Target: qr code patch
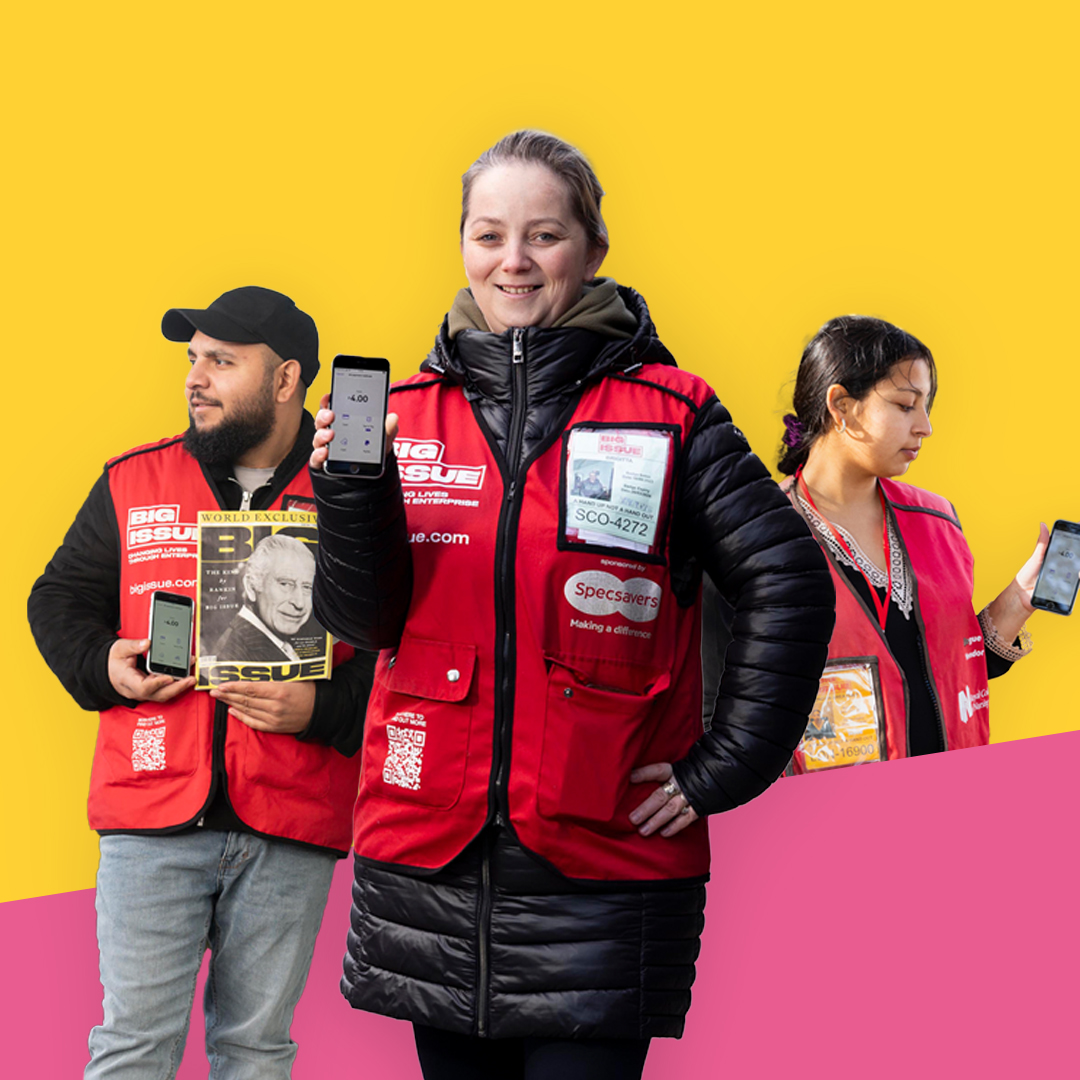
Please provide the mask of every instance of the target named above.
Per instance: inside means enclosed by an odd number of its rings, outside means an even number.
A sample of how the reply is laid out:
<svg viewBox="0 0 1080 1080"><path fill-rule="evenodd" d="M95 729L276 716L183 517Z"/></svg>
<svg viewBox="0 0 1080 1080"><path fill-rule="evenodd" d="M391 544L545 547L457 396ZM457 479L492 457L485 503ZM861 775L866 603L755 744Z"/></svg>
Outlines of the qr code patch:
<svg viewBox="0 0 1080 1080"><path fill-rule="evenodd" d="M423 753L426 736L425 731L399 727L395 725L387 725L388 750L383 769L382 776L384 783L416 791L420 789L420 783Z"/></svg>
<svg viewBox="0 0 1080 1080"><path fill-rule="evenodd" d="M133 731L132 742L132 767L134 771L151 771L164 770L166 766L165 741L165 726L161 725L150 728L137 728Z"/></svg>

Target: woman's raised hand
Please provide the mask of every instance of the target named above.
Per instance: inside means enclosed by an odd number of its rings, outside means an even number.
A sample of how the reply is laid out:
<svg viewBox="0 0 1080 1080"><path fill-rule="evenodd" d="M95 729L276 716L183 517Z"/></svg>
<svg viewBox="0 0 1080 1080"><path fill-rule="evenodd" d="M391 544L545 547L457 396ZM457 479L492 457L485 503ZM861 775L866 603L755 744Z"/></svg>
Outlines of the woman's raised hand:
<svg viewBox="0 0 1080 1080"><path fill-rule="evenodd" d="M315 417L316 432L313 438L313 451L309 459L309 463L312 468L321 469L328 456L328 443L333 440L334 434L331 426L334 419L334 414L329 408L329 394L324 394L320 402L320 408Z"/></svg>
<svg viewBox="0 0 1080 1080"><path fill-rule="evenodd" d="M1029 613L1034 610L1031 598L1049 542L1049 530L1045 523L1040 523L1040 531L1039 538L1033 553L1016 575L1015 582L1021 602Z"/></svg>
<svg viewBox="0 0 1080 1080"><path fill-rule="evenodd" d="M313 451L309 459L310 467L321 470L328 456L328 444L335 438L332 426L335 417L329 406L329 394L325 394L320 401L320 408L315 417L316 432L313 438ZM386 419L386 450L387 456L391 452L398 430L398 416L394 413L388 413Z"/></svg>
<svg viewBox="0 0 1080 1080"><path fill-rule="evenodd" d="M1041 522L1039 537L1034 551L1014 578L996 599L989 604L986 609L998 637L1006 643L1012 643L1034 610L1031 599L1049 542L1049 529Z"/></svg>

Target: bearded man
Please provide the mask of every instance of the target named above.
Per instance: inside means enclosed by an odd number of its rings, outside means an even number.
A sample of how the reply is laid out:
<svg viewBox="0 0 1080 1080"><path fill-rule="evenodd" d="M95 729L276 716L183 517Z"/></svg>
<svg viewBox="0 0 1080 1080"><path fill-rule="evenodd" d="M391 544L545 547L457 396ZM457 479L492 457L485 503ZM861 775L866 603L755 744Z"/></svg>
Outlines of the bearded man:
<svg viewBox="0 0 1080 1080"><path fill-rule="evenodd" d="M305 392L320 368L315 322L282 293L249 286L225 293L205 309L170 309L161 322L166 339L188 342L187 432L128 452L108 462L57 552L33 588L28 606L32 631L45 660L80 706L101 711L89 796L90 825L101 834L96 900L104 1003L103 1023L92 1030L86 1077L174 1077L181 1059L197 973L205 948L212 950L205 1005L207 1052L214 1076L230 1080L285 1080L297 1049L288 1035L294 1008L304 985L336 859L348 852L362 728L374 657L337 645L333 681L230 683L195 692L194 679L147 673L144 663L151 593L158 589L195 596L196 520L199 510L314 510L306 464L315 424L303 407ZM305 621L311 607L303 587L277 604L279 625Z"/></svg>

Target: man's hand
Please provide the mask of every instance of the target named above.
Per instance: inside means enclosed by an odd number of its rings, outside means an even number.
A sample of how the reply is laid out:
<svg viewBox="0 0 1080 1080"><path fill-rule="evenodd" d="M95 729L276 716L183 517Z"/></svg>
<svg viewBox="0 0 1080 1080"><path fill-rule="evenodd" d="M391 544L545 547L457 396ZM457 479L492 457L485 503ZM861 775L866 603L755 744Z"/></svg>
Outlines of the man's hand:
<svg viewBox="0 0 1080 1080"><path fill-rule="evenodd" d="M237 681L220 684L210 691L211 696L224 702L232 715L253 729L277 734L293 734L303 731L311 722L316 694L314 682L309 680L283 683Z"/></svg>
<svg viewBox="0 0 1080 1080"><path fill-rule="evenodd" d="M117 693L128 699L161 703L172 700L193 687L196 679L190 676L178 680L166 674L149 674L142 671L136 666L136 658L148 649L150 643L148 639L121 639L116 640L110 648L108 660L108 673L111 684Z"/></svg>

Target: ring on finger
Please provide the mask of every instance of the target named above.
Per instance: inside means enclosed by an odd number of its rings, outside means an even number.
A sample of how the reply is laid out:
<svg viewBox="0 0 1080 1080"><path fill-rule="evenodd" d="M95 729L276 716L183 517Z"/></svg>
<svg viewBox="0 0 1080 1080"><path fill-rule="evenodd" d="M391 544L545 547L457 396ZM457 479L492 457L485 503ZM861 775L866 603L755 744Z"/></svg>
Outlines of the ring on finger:
<svg viewBox="0 0 1080 1080"><path fill-rule="evenodd" d="M680 810L678 815L683 816L687 815L691 812L692 808L687 801Z"/></svg>
<svg viewBox="0 0 1080 1080"><path fill-rule="evenodd" d="M669 799L680 793L677 782L672 778L662 786L662 789Z"/></svg>

